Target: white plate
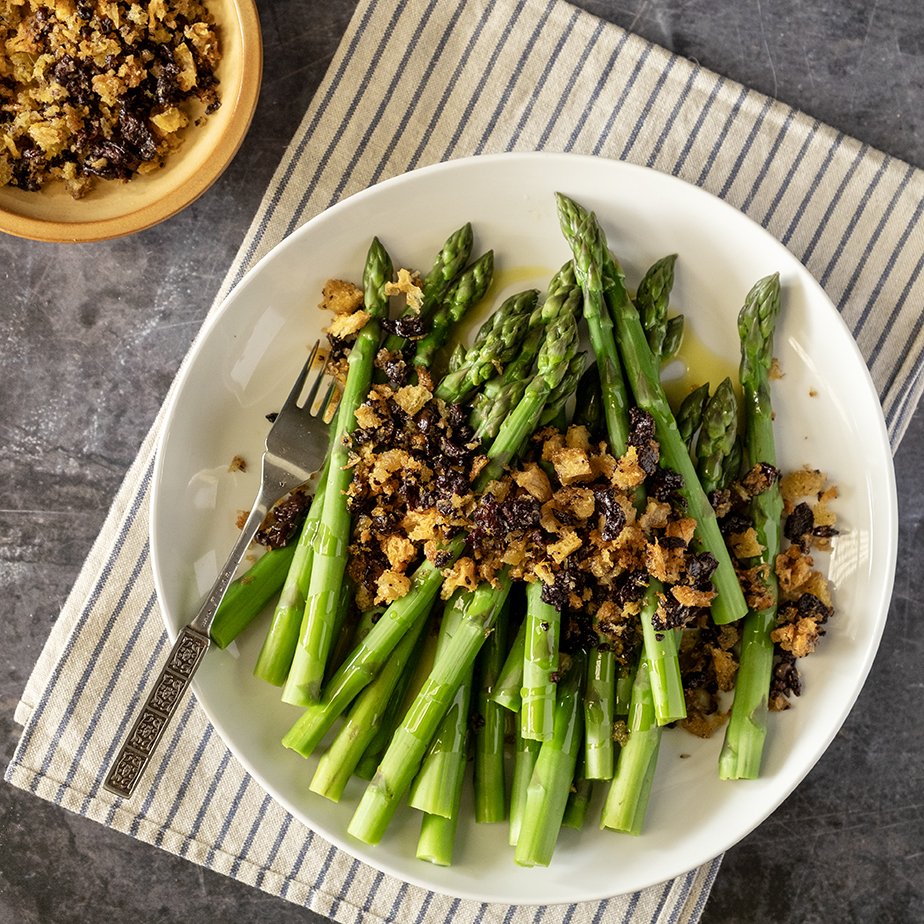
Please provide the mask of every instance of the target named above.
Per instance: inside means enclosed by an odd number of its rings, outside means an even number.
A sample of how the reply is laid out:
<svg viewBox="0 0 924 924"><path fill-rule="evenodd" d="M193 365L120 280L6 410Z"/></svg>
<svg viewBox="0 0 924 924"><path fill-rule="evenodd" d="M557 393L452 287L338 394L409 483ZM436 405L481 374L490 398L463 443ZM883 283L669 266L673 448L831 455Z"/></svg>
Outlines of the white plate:
<svg viewBox="0 0 924 924"><path fill-rule="evenodd" d="M570 255L557 227L553 191L563 191L597 213L633 284L652 261L668 253L679 253L673 306L686 314L694 336L720 358L713 385L737 360L736 316L746 292L757 278L779 270L785 303L775 349L786 377L773 384L781 467L819 466L840 486L840 528L828 566L836 590L837 613L818 652L804 663L804 693L788 712L771 716L763 777L753 782L720 782L715 768L722 734L705 743L679 730L665 735L644 834L639 839L598 830L593 820L582 832L564 831L549 870L516 868L504 825L461 824L454 866L446 870L415 859L418 818L402 809L382 843L372 849L346 836L346 828L361 787L356 780L339 806L307 791L313 766L278 743L300 710L280 703L277 691L250 676L265 622L248 630L236 651L212 651L198 676L195 693L224 741L266 790L299 819L356 857L403 880L464 898L513 903L556 903L605 898L664 881L713 858L752 830L789 794L816 762L841 726L865 680L883 630L894 572L897 514L892 462L878 400L859 351L835 309L802 265L765 231L717 198L667 175L614 161L565 155L512 154L455 161L410 173L351 197L296 231L252 270L205 327L167 411L154 479L151 542L156 585L170 636L190 617L233 541L235 516L254 496L266 413L277 408L323 318L315 308L323 282L331 276L359 280L369 239L378 234L398 265L426 269L446 235L468 219L476 229L476 249L495 249L499 277L495 297L533 285L540 287ZM229 474L228 463L238 453L253 463L246 474Z"/></svg>

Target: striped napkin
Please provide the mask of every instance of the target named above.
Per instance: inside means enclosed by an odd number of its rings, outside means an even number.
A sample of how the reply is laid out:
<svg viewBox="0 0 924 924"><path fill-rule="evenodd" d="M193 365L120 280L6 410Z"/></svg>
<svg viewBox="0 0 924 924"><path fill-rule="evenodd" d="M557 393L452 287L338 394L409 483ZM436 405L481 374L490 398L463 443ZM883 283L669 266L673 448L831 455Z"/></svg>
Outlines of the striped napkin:
<svg viewBox="0 0 924 924"><path fill-rule="evenodd" d="M921 236L924 178L920 171L558 0L361 0L332 64L278 170L217 300L227 293L260 256L310 217L353 192L412 168L465 155L514 150L574 151L630 161L678 175L719 195L765 226L803 261L833 299L857 338L880 394L894 448L921 396L924 330ZM17 715L25 731L5 778L45 799L341 922L426 921L467 922L690 922L698 919L720 861L640 893L572 906L512 907L453 899L401 883L360 863L303 827L259 789L225 748L191 697L171 729L157 765L128 805L100 789L104 772L167 648L148 560L148 501L158 420L141 448L23 694Z"/></svg>

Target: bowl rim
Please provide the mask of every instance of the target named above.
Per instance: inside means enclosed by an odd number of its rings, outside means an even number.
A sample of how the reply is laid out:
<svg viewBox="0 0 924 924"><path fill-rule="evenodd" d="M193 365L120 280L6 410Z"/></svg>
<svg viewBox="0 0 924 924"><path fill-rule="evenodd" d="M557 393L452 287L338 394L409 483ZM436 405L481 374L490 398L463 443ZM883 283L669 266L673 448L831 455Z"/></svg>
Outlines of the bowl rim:
<svg viewBox="0 0 924 924"><path fill-rule="evenodd" d="M263 48L259 16L256 0L232 0L228 7L234 10L234 27L241 37L241 73L232 99L222 102L233 107L228 132L221 137L223 142L190 178L161 197L123 214L101 219L70 221L37 218L0 206L0 231L22 238L49 243L82 243L108 240L129 235L149 228L173 216L203 195L222 174L235 156L248 132L258 102L262 80Z"/></svg>

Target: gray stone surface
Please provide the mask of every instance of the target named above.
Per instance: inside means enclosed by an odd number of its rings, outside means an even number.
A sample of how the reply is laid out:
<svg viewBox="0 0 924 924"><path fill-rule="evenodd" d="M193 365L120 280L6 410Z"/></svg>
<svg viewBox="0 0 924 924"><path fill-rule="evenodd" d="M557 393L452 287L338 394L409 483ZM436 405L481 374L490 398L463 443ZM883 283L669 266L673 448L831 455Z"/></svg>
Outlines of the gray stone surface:
<svg viewBox="0 0 924 924"><path fill-rule="evenodd" d="M199 202L162 226L118 242L62 247L0 238L0 429L0 597L6 605L0 635L0 757L6 765L19 735L11 715L20 691L119 485L233 256L279 157L322 76L352 11L352 0L265 0L260 4L267 58L264 85L254 126L228 173ZM922 702L922 518L924 514L924 414L917 414L897 458L901 522L899 567L893 606L873 671L844 729L803 784L766 823L727 854L703 919L708 924L731 922L924 921L924 720L908 704ZM891 154L924 167L924 37L919 0L817 0L585 0L578 4L730 77L777 97ZM81 819L5 785L0 787L0 923L83 924L114 919L154 922L322 922L317 916Z"/></svg>

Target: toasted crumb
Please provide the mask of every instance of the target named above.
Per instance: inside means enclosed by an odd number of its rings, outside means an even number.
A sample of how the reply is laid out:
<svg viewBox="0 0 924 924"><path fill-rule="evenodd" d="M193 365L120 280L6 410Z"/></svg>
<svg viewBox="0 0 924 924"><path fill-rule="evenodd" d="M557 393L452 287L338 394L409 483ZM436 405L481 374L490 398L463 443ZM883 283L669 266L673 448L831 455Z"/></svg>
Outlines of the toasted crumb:
<svg viewBox="0 0 924 924"><path fill-rule="evenodd" d="M544 503L550 500L552 496L552 491L548 476L536 462L529 462L521 469L514 472L513 477L516 484L528 492L531 496Z"/></svg>
<svg viewBox="0 0 924 924"><path fill-rule="evenodd" d="M713 590L705 591L682 585L676 585L671 588L671 592L675 599L682 605L688 607L706 607L710 605L716 595Z"/></svg>
<svg viewBox="0 0 924 924"><path fill-rule="evenodd" d="M595 475L587 451L582 449L566 447L554 450L551 460L557 475L563 485L569 485L577 482L591 480Z"/></svg>
<svg viewBox="0 0 924 924"><path fill-rule="evenodd" d="M329 310L338 315L343 314L348 315L352 314L361 308L363 304L363 291L353 283L338 279L329 279L322 288L322 300L318 307L325 310Z"/></svg>
<svg viewBox="0 0 924 924"><path fill-rule="evenodd" d="M617 460L616 470L613 475L613 481L614 485L624 490L634 488L642 484L645 478L645 472L639 462L637 448L633 445L628 447L626 453Z"/></svg>
<svg viewBox="0 0 924 924"><path fill-rule="evenodd" d="M407 385L402 387L395 393L394 400L408 415L413 416L417 414L427 403L431 399L432 395L431 391L422 385Z"/></svg>
<svg viewBox="0 0 924 924"><path fill-rule="evenodd" d="M230 472L247 472L247 464L245 459L240 455L236 454L232 459L227 470Z"/></svg>
<svg viewBox="0 0 924 924"><path fill-rule="evenodd" d="M420 312L422 306L423 292L419 284L420 280L419 273L402 268L397 271L397 282L385 282L384 293L389 296L403 294L406 299L407 306L416 313Z"/></svg>
<svg viewBox="0 0 924 924"><path fill-rule="evenodd" d="M560 564L573 552L582 547L582 541L579 535L575 531L571 530L566 533L560 540L552 544L548 548L548 553L554 561Z"/></svg>
<svg viewBox="0 0 924 924"><path fill-rule="evenodd" d="M475 561L469 556L463 556L456 561L454 565L443 572L444 578L441 593L441 599L448 599L458 587L469 591L475 590L479 583L477 570Z"/></svg>
<svg viewBox="0 0 924 924"><path fill-rule="evenodd" d="M785 501L792 502L804 497L816 495L824 489L827 480L825 475L818 469L803 468L787 474L782 478L780 486L781 492Z"/></svg>
<svg viewBox="0 0 924 924"><path fill-rule="evenodd" d="M325 330L330 337L336 339L347 339L357 334L370 320L370 316L365 310L359 309L350 314L337 314Z"/></svg>
<svg viewBox="0 0 924 924"><path fill-rule="evenodd" d="M386 570L379 577L377 583L377 592L374 602L379 603L389 604L406 595L410 591L411 583L409 576L390 570Z"/></svg>
<svg viewBox="0 0 924 924"><path fill-rule="evenodd" d="M734 556L741 560L759 557L763 551L763 547L758 540L756 531L752 526L743 532L739 533L733 533L729 538L729 545Z"/></svg>
<svg viewBox="0 0 924 924"><path fill-rule="evenodd" d="M784 650L792 653L795 657L800 658L806 656L814 651L820 631L817 623L812 618L804 618L794 623L789 623L778 627L771 632L771 639Z"/></svg>

